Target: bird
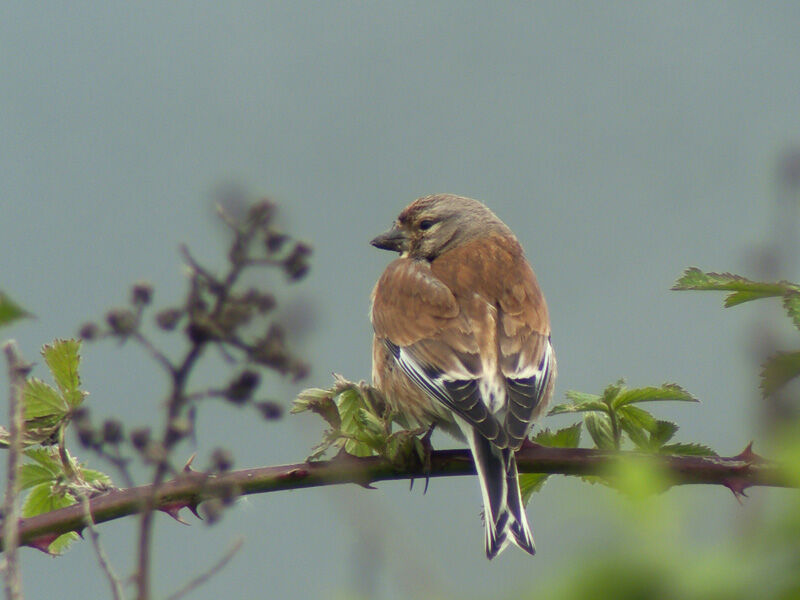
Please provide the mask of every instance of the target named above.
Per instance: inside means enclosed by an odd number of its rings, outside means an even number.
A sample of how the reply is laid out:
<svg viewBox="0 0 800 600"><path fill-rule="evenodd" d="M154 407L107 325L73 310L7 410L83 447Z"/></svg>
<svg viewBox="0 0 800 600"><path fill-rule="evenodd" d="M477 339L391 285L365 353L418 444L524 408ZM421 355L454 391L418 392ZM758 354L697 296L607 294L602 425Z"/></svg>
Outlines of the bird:
<svg viewBox="0 0 800 600"><path fill-rule="evenodd" d="M484 508L486 556L491 560L511 543L533 555L536 550L521 496L515 453L523 444L534 421L543 414L552 395L557 367L551 340L548 308L534 273L515 234L486 205L476 200L451 194L436 194L418 198L402 210L390 229L370 241L377 248L399 253L381 275L371 294L370 316L374 332L372 352L372 380L401 424L410 427L437 427L468 443L476 467Z"/></svg>

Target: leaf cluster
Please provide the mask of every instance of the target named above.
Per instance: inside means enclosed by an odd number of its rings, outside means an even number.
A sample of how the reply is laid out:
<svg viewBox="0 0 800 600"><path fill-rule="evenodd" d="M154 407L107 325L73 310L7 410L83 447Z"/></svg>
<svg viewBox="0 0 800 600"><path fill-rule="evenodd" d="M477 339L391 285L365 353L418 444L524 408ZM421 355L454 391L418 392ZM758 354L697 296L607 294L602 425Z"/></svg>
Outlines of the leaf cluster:
<svg viewBox="0 0 800 600"><path fill-rule="evenodd" d="M44 347L41 353L54 381L54 386L36 377L27 377L22 397L23 418L22 443L26 460L20 467L20 489L29 491L22 505L22 517L30 517L74 504L83 496L90 497L108 490L112 486L110 477L101 472L87 468L72 457L65 445L65 435L76 414L80 414L81 407L87 394L81 387L79 371L81 342L73 339L60 339ZM62 553L78 535L69 533L60 536L50 542L45 549L52 554ZM7 447L9 443L9 432L0 426L0 445Z"/></svg>
<svg viewBox="0 0 800 600"><path fill-rule="evenodd" d="M390 413L381 392L363 382L353 383L334 373L334 385L327 389L312 388L303 390L294 402L291 413L311 412L320 416L330 426L323 434L322 441L314 447L308 460L319 460L331 449L354 456L383 456L402 469L421 465L425 459L424 443L419 436L428 430L401 430L393 432L393 423L397 421L397 416Z"/></svg>
<svg viewBox="0 0 800 600"><path fill-rule="evenodd" d="M758 282L730 273L704 272L694 266L686 270L673 286L672 290L723 291L729 292L724 301L724 307L731 307L755 300L770 298L780 298L786 314L796 329L800 329L800 284L785 281L773 282ZM800 350L792 351L778 352L768 358L762 365L760 386L764 397L773 396L792 380L800 375Z"/></svg>

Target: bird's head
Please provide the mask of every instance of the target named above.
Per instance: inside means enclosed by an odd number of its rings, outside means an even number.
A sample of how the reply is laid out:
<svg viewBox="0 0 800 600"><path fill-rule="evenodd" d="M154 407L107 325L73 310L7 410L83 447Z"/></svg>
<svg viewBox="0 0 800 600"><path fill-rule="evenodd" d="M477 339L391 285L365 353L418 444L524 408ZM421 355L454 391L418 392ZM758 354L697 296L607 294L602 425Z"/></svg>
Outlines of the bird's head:
<svg viewBox="0 0 800 600"><path fill-rule="evenodd" d="M444 252L482 236L499 231L513 236L508 228L487 207L477 200L448 194L436 194L417 199L402 211L390 229L372 240L371 244L377 248L398 252L401 256L432 261Z"/></svg>

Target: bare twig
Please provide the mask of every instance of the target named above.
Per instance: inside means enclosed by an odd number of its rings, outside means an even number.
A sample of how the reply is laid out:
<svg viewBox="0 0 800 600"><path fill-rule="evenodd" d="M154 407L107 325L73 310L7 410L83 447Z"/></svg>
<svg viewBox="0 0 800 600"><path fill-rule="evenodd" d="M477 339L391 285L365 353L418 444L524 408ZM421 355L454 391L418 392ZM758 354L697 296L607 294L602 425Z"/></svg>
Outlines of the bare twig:
<svg viewBox="0 0 800 600"><path fill-rule="evenodd" d="M123 600L124 596L123 584L114 572L107 555L100 543L99 537L91 511L90 501L86 493L82 493L79 497L85 520L85 525L88 530L91 541L100 566L107 578L109 582L114 600Z"/></svg>
<svg viewBox="0 0 800 600"><path fill-rule="evenodd" d="M239 538L225 554L213 565L207 570L194 578L173 594L166 599L169 600L178 600L184 597L208 581L212 577L226 566L233 557L241 548L244 542L243 538Z"/></svg>
<svg viewBox="0 0 800 600"><path fill-rule="evenodd" d="M185 507L194 510L201 501L216 497L230 498L232 494L250 494L349 483L367 486L380 481L405 479L428 476L432 478L474 475L475 469L469 450L442 450L432 452L429 472L423 467L400 469L380 457L359 458L347 456L333 460L240 470L220 475L211 475L200 472L183 472L175 479L160 484L113 491L91 499L92 516L97 524L142 512L148 501L152 502L149 514L158 509L173 514ZM726 486L737 494L751 486L794 487L795 483L781 466L746 453L731 457L707 457L650 455L632 452L614 452L576 448L552 448L534 445L517 451L519 472L571 475L609 475L609 469L623 460L635 458L657 466L672 485L695 484L713 484ZM20 543L34 545L37 539L82 529L85 519L81 506L71 506L20 521Z"/></svg>
<svg viewBox="0 0 800 600"><path fill-rule="evenodd" d="M137 330L132 335L133 339L137 341L151 356L158 363L169 373L173 373L175 369L174 366L167 356L154 346L150 340Z"/></svg>
<svg viewBox="0 0 800 600"><path fill-rule="evenodd" d="M19 540L19 487L18 472L22 448L23 422L23 395L26 378L31 368L30 364L26 363L19 353L16 343L12 340L6 343L3 348L6 356L10 383L9 394L9 439L6 488L3 510L4 519L2 528L5 551L4 579L6 596L9 600L16 600L22 598L20 572L17 552Z"/></svg>

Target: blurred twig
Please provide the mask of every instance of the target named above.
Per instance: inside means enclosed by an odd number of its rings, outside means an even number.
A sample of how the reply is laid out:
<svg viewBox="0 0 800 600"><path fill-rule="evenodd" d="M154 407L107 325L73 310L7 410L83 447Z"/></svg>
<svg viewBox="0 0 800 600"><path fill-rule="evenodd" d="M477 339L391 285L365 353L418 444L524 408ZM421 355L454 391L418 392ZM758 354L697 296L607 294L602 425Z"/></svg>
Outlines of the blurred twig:
<svg viewBox="0 0 800 600"><path fill-rule="evenodd" d="M167 600L178 600L184 597L208 581L212 577L227 565L234 556L241 548L244 542L243 538L239 538L225 554L213 565L206 571L194 578L176 592L167 598Z"/></svg>
<svg viewBox="0 0 800 600"><path fill-rule="evenodd" d="M22 357L14 341L9 341L4 346L9 376L9 438L6 487L3 509L4 516L2 530L5 553L4 578L6 597L10 600L21 598L21 584L17 550L19 541L19 488L18 471L22 448L23 410L22 396L26 379L31 367Z"/></svg>

